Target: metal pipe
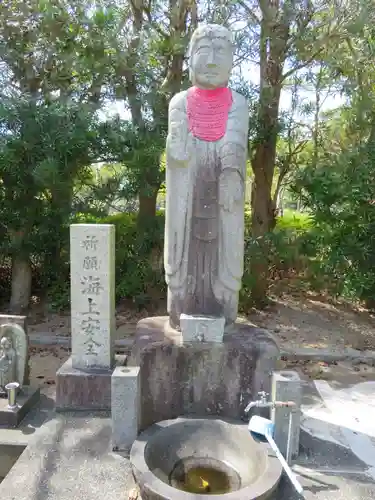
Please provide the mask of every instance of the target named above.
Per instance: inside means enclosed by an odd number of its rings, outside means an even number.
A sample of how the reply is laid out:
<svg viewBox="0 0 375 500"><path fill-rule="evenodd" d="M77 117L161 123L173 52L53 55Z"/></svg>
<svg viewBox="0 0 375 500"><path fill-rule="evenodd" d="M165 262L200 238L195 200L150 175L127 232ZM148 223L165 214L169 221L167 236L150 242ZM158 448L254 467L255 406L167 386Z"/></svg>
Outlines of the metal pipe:
<svg viewBox="0 0 375 500"><path fill-rule="evenodd" d="M17 391L20 386L21 385L17 382L10 382L12 383L8 383L5 387L8 393L8 407L9 409L13 409L17 408L17 401L16 403L17 395Z"/></svg>
<svg viewBox="0 0 375 500"><path fill-rule="evenodd" d="M251 409L255 407L260 408L269 408L274 409L272 408L287 407L293 407L295 406L295 402L291 401L284 402L280 401L269 402L265 402L261 400L257 400L259 401L254 401L249 403L244 410L245 413L248 413Z"/></svg>

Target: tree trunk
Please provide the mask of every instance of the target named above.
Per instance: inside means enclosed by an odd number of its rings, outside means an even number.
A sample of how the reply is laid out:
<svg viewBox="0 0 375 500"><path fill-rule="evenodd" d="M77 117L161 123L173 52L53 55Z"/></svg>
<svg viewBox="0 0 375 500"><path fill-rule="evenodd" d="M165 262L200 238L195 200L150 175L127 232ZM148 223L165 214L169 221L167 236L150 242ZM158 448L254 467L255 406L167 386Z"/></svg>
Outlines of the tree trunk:
<svg viewBox="0 0 375 500"><path fill-rule="evenodd" d="M254 285L251 291L251 297L254 304L258 307L263 307L267 302L268 278L269 256L269 246L266 238L268 233L272 231L275 225L275 206L271 196L271 184L262 170L258 170L258 175L255 175L252 187L251 205L252 211L252 236L253 244L251 256L250 271L251 275L254 279ZM264 165L272 161L272 152L265 147L255 155L254 162L259 161Z"/></svg>
<svg viewBox="0 0 375 500"><path fill-rule="evenodd" d="M274 228L276 224L276 207L272 195L272 184L274 173L276 153L278 113L281 86L274 85L274 98L270 101L264 99L260 104L260 121L263 125L264 135L257 145L252 162L254 176L251 201L252 215L252 238L254 242L253 250L251 255L250 272L253 279L253 286L251 292L252 300L256 306L262 307L267 303L269 248L267 236Z"/></svg>
<svg viewBox="0 0 375 500"><path fill-rule="evenodd" d="M11 288L10 311L13 314L23 314L28 309L31 295L32 271L30 260L27 258L15 256L12 261L12 279Z"/></svg>
<svg viewBox="0 0 375 500"><path fill-rule="evenodd" d="M156 216L156 208L157 196L159 189L159 187L154 188L147 193L139 193L139 197L138 224L143 224L144 221L149 221Z"/></svg>
<svg viewBox="0 0 375 500"><path fill-rule="evenodd" d="M288 16L280 15L280 3L269 0L263 0L260 4L262 14L260 38L260 92L258 114L258 136L255 141L255 149L252 160L252 165L254 176L251 205L252 209L252 235L253 243L250 268L253 284L251 292L251 297L254 304L261 307L267 303L268 276L269 247L267 239L268 234L275 226L276 221L275 206L272 196L272 183L274 174L278 131L278 121L280 98L283 76L283 68L285 60L289 35L289 23Z"/></svg>

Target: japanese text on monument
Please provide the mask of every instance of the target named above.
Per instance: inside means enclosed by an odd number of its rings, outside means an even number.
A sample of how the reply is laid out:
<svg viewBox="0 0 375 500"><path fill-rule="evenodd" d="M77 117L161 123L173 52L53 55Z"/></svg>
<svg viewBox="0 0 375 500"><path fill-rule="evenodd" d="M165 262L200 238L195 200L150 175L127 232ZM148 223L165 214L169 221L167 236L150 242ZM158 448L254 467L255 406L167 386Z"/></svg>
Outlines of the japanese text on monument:
<svg viewBox="0 0 375 500"><path fill-rule="evenodd" d="M82 276L80 282L82 286L81 293L87 297L87 307L82 313L83 318L80 324L81 331L85 334L86 338L84 344L86 347L86 355L91 355L98 356L97 350L101 345L97 340L100 335L101 328L100 313L92 296L98 297L103 289L99 275L90 274ZM81 243L81 247L88 253L84 257L82 265L84 271L99 271L99 265L98 258L95 254L98 250L98 239L93 235L87 235Z"/></svg>

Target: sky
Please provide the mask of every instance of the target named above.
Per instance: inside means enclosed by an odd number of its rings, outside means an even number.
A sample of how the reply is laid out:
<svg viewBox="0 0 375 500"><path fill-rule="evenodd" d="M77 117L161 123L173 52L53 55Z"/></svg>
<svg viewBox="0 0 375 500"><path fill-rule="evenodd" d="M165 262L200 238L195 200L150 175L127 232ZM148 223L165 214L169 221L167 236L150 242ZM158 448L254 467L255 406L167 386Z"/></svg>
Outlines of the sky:
<svg viewBox="0 0 375 500"><path fill-rule="evenodd" d="M322 112L334 109L344 104L344 100L338 92L329 92L331 93L324 92L321 96L321 100L322 104L321 109ZM247 76L253 85L259 85L259 67L255 64L250 64L244 71L242 68L242 74ZM304 85L303 89L299 89L299 97L304 103L311 102L315 103L315 91L311 84L310 88ZM290 90L284 88L282 91L280 101L280 111L288 111L291 107L291 101L292 95ZM308 118L304 119L308 121Z"/></svg>
<svg viewBox="0 0 375 500"><path fill-rule="evenodd" d="M118 114L124 119L130 119L130 114L126 107L125 102L120 101L110 103L104 107L103 111L101 111L100 116L103 119ZM334 109L344 104L344 99L336 92L323 93L321 100L323 103L320 111L325 112L329 110ZM241 68L242 75L249 79L250 82L255 85L259 85L259 69L254 63L245 68ZM282 90L280 104L280 110L285 111L289 110L291 106L291 92L287 89ZM304 103L315 101L315 93L313 88L307 88L305 87L299 91L300 100L301 98ZM302 121L308 122L311 117L297 117Z"/></svg>

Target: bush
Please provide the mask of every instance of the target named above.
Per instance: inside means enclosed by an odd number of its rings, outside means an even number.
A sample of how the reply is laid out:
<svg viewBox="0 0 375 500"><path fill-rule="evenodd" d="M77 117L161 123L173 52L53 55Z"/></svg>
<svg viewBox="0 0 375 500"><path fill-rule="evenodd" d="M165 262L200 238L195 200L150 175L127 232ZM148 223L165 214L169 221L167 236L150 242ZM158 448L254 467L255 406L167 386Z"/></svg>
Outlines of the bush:
<svg viewBox="0 0 375 500"><path fill-rule="evenodd" d="M72 219L71 223L97 223L114 224L116 229L116 300L129 299L138 307L140 307L165 300L167 291L165 282L162 256L164 241L164 212L161 211L148 227L142 227L142 232L138 230L136 213L126 213L100 218L91 215L79 214ZM288 211L283 216L278 218L276 228L273 234L269 236L271 251L269 257L269 264L273 274L299 268L305 251L307 236L311 228L311 220L309 215ZM65 248L63 263L67 271L67 279L62 282L54 283L49 289L49 302L54 309L61 309L69 307L69 249ZM243 282L240 298L240 309L245 312L249 306L249 289L252 278L249 271L250 248L252 244L250 228L251 216L247 211L245 215L246 234L245 239L245 260Z"/></svg>
<svg viewBox="0 0 375 500"><path fill-rule="evenodd" d="M309 214L286 210L283 216L278 217L275 229L272 233L266 236L266 240L269 251L267 257L270 274L270 281L285 277L291 274L296 275L302 273L310 264L310 256L315 256L315 247L312 243L311 238L311 232L313 229L313 222ZM245 215L246 230L245 235L244 272L240 297L240 310L245 313L251 306L250 295L250 291L255 280L250 271L250 263L251 257L258 248L262 252L262 247L257 245L257 242L252 239L251 234L251 215L248 211Z"/></svg>
<svg viewBox="0 0 375 500"><path fill-rule="evenodd" d="M159 212L149 227L143 227L140 233L137 224L137 213L123 213L101 218L80 213L72 218L71 223L91 223L114 224L116 235L116 300L129 299L133 301L136 306L140 307L150 303L157 296L165 296L166 292L163 269L159 257L162 253L163 246L164 214ZM53 282L48 291L48 301L52 308L60 310L70 306L69 248L65 248L62 253L62 265L66 270L67 279L63 281Z"/></svg>
<svg viewBox="0 0 375 500"><path fill-rule="evenodd" d="M289 209L285 210L283 215L277 218L276 231L274 232L281 232L283 231L300 235L305 233L310 230L313 225L313 220L308 213L303 213L294 211Z"/></svg>
<svg viewBox="0 0 375 500"><path fill-rule="evenodd" d="M153 298L165 295L166 291L164 280L164 274L162 265L155 265L154 256L162 256L164 233L164 213L158 213L156 217L148 227L143 227L140 232L137 225L137 214L129 213L107 217L101 223L114 224L116 228L116 295L117 301L124 298L131 299L138 306L143 306L150 303Z"/></svg>
<svg viewBox="0 0 375 500"><path fill-rule="evenodd" d="M311 236L313 228L313 221L309 214L286 210L284 215L278 218L274 232L270 236L271 245L270 260L271 271L288 271L292 270L297 273L302 271L306 264L306 258L315 255L315 247L312 243Z"/></svg>
<svg viewBox="0 0 375 500"><path fill-rule="evenodd" d="M375 270L374 266L375 250L375 191L374 187L375 143L371 139L369 142L357 145L341 154L326 156L316 165L309 165L301 171L295 181L295 189L301 195L305 205L314 213L314 229L311 233L316 250L316 258L313 264L317 273L326 277L327 287L331 294L340 295L350 299L363 301L372 308L375 303Z"/></svg>

